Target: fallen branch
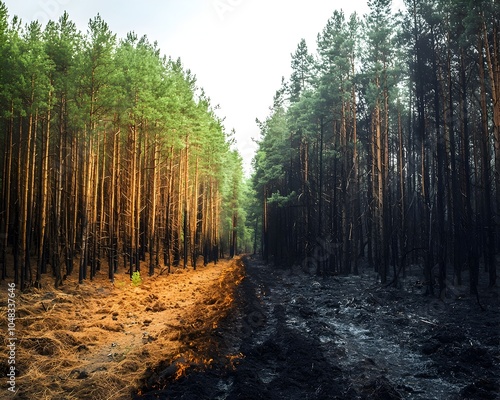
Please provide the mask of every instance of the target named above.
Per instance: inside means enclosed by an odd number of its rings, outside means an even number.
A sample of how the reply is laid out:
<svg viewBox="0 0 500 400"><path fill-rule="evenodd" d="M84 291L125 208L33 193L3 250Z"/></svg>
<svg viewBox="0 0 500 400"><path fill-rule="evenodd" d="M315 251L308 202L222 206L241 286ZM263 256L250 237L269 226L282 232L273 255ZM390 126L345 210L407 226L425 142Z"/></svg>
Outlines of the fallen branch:
<svg viewBox="0 0 500 400"><path fill-rule="evenodd" d="M422 322L435 326L438 326L438 324L432 322L424 319L423 318L419 318L421 321Z"/></svg>

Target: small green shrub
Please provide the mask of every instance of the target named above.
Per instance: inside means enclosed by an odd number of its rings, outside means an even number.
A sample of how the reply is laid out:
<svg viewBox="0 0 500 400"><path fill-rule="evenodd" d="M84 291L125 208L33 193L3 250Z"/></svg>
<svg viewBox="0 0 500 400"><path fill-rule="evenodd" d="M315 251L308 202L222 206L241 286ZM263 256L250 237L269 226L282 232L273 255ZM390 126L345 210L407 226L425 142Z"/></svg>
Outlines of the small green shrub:
<svg viewBox="0 0 500 400"><path fill-rule="evenodd" d="M132 282L134 286L139 286L142 282L142 281L139 270L132 273Z"/></svg>

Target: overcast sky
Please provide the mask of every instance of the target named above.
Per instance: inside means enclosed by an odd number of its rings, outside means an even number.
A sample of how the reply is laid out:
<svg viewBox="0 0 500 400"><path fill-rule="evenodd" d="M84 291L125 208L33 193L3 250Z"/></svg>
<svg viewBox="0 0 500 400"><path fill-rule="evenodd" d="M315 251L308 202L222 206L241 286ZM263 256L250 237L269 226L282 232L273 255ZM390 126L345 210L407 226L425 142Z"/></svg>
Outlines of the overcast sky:
<svg viewBox="0 0 500 400"><path fill-rule="evenodd" d="M324 0L120 0L3 0L12 16L17 15L26 23L37 19L44 25L49 20L57 20L65 9L81 31L86 32L88 21L99 13L118 37L123 39L129 31L133 31L140 36L147 35L151 43L157 41L162 53L175 59L180 57L185 68L189 68L197 77L198 86L202 87L215 105L219 105L218 115L225 118L225 127L228 132L234 128L239 149L248 172L256 147L251 138L259 139L259 131L255 122L256 117L263 120L268 116L274 93L280 86L282 76L289 79L291 55L295 50L301 38L305 38L311 51L315 49L316 36L323 28L335 9L343 9L347 17L355 11L362 16L368 12L366 0L330 1ZM395 0L397 4L403 0Z"/></svg>

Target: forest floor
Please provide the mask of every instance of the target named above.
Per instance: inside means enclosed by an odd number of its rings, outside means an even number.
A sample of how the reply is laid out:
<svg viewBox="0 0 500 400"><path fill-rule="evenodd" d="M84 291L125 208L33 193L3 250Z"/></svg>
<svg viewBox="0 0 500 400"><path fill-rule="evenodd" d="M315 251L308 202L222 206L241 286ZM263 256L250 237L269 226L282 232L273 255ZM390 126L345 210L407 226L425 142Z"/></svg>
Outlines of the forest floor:
<svg viewBox="0 0 500 400"><path fill-rule="evenodd" d="M16 394L6 391L8 366L6 361L7 347L7 281L0 282L0 321L3 350L0 366L0 398L67 400L78 399L107 400L130 399L146 376L165 360L175 362L176 368L168 374L163 373L162 378L182 376L184 366L200 365L206 368L213 361L205 357L207 347L214 347L210 341L192 343L191 337L200 336L217 328L218 323L234 306L235 291L243 276L243 267L240 259L230 261L224 260L216 265L200 266L197 270L178 268L173 269L171 274L142 278L140 285L134 285L127 274L117 274L114 285L107 278L107 272L101 271L94 280L78 284L77 277L68 277L61 289L55 290L51 276L44 277L43 289L31 289L24 293L16 292L16 332L18 339L16 350Z"/></svg>
<svg viewBox="0 0 500 400"><path fill-rule="evenodd" d="M469 297L467 286L451 287L443 300L424 295L425 289L419 282L421 271L415 266L398 288L380 285L374 273L365 269L359 276L319 278L297 268L281 270L265 265L258 260L245 257L245 276L237 292L236 305L216 329L194 337L193 345L210 342L209 353L212 361L204 366L193 363L185 365L181 374L173 375L179 368L175 360L166 360L145 376L141 390L136 394L136 399L267 399L271 400L318 399L438 399L500 399L500 308L498 288L487 288L486 282L481 282L479 306L475 297Z"/></svg>
<svg viewBox="0 0 500 400"><path fill-rule="evenodd" d="M285 270L277 269L249 256L197 269L175 269L172 274L144 278L140 285L134 286L127 275L119 274L113 286L102 271L95 280L80 285L71 276L60 290L54 290L49 276L43 290L33 289L17 296L16 328L19 338L16 357L18 399L194 399L198 400L249 399L289 400L300 399L451 399L500 399L500 305L498 288L489 289L481 281L480 294L481 307L468 294L468 287L451 287L444 301L425 295L418 281L422 272L415 266L398 288L380 285L373 271L365 270L358 276L320 278L298 267ZM2 362L0 385L6 389L6 364ZM6 297L1 295L0 308L6 309ZM0 282L1 293L7 293L6 282ZM6 327L5 314L2 310L1 326ZM3 388L0 398L10 398Z"/></svg>

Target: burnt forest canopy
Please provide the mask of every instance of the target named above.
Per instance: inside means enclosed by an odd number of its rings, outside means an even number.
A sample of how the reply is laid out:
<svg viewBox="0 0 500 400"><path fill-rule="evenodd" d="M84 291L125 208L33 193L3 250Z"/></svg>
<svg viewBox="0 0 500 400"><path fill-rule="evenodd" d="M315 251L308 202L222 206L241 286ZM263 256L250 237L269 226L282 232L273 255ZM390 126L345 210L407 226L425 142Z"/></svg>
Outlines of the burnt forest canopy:
<svg viewBox="0 0 500 400"><path fill-rule="evenodd" d="M370 12L363 16L335 11L318 34L316 43L299 42L291 58L292 73L277 90L269 116L263 121L257 121L262 132L254 163L253 188L258 198L257 209L261 235L260 247L264 260L288 267L296 262L320 275L359 273L360 266L367 265L378 273L381 283L397 283L409 265L421 265L422 279L430 294L444 296L449 285L467 283L472 294L477 293L479 274L487 274L490 286L496 286L499 243L500 183L500 69L498 3L490 1L406 1L404 12L393 13L390 0L370 0Z"/></svg>

